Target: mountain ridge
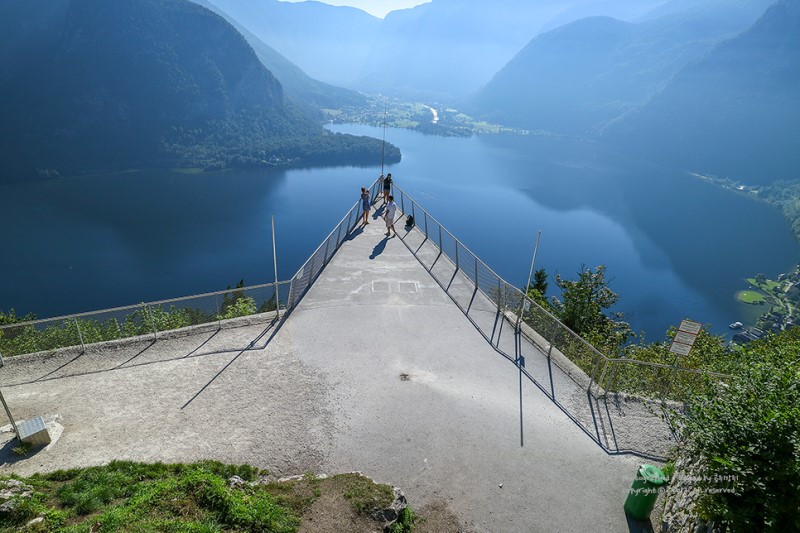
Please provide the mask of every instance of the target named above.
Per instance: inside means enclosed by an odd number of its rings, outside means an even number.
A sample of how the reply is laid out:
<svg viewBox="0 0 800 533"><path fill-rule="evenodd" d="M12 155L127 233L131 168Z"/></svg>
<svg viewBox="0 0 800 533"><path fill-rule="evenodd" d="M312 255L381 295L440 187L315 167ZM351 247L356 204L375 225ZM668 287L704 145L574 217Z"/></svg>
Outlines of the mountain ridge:
<svg viewBox="0 0 800 533"><path fill-rule="evenodd" d="M262 64L245 38L220 16L187 0L127 0L98 4L90 0L49 0L54 14L47 29L20 24L15 43L42 43L3 61L0 88L5 96L0 109L7 122L0 139L14 156L3 161L5 178L35 174L35 168L69 174L85 169L120 168L155 165L196 166L213 169L234 166L372 162L380 152L380 140L328 133L312 118L284 97L282 85ZM18 2L7 8L18 13L31 12ZM399 159L399 150L389 145L387 158ZM15 36L5 36L6 43L15 42Z"/></svg>

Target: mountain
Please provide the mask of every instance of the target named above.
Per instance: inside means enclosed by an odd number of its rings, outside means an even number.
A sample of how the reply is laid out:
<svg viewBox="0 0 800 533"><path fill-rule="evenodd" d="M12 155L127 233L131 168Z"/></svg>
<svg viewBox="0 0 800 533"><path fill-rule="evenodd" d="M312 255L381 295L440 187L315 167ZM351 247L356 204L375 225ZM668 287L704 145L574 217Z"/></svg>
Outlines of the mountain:
<svg viewBox="0 0 800 533"><path fill-rule="evenodd" d="M339 86L350 87L360 70L372 43L378 36L381 20L355 8L340 6L333 6L319 2L307 1L294 3L275 0L208 0L313 78Z"/></svg>
<svg viewBox="0 0 800 533"><path fill-rule="evenodd" d="M191 0L207 8L225 18L247 41L253 49L261 62L279 80L285 91L286 96L299 105L310 105L317 108L340 108L346 106L352 106L363 105L366 100L365 96L354 91L325 83L314 79L309 76L299 67L290 61L222 10L207 0Z"/></svg>
<svg viewBox="0 0 800 533"><path fill-rule="evenodd" d="M776 3L746 32L722 43L703 58L685 68L648 104L608 130L604 140L672 164L703 172L729 176L750 183L768 183L774 180L799 177L800 160L796 132L800 115L800 0L783 0Z"/></svg>
<svg viewBox="0 0 800 533"><path fill-rule="evenodd" d="M217 14L184 0L117 0L108 3L89 0L44 0L31 9L26 0L12 0L2 5L2 45L13 52L0 55L0 114L4 121L0 140L10 156L2 160L5 178L34 169L55 169L64 173L90 168L115 168L157 164L173 164L218 167L230 164L242 166L295 161L302 163L373 161L380 148L380 141L330 134L285 99L281 83L263 66L243 37ZM393 146L390 158L400 157Z"/></svg>
<svg viewBox="0 0 800 533"><path fill-rule="evenodd" d="M625 22L607 17L592 17L579 20L538 36L497 73L489 83L462 102L462 107L467 111L493 121L513 126L572 135L595 136L609 123L638 108L663 88L680 69L708 52L721 41L746 29L764 10L769 0L715 0L704 3L701 9L693 6L683 11L670 11L658 18L637 23Z"/></svg>
<svg viewBox="0 0 800 533"><path fill-rule="evenodd" d="M409 97L421 97L446 100L467 95L483 85L533 38L556 21L566 23L591 15L608 15L623 19L641 15L653 6L659 4L659 0L616 0L612 1L582 0L434 0L411 9L390 12L380 28L380 36L373 46L358 80L354 86L362 90Z"/></svg>

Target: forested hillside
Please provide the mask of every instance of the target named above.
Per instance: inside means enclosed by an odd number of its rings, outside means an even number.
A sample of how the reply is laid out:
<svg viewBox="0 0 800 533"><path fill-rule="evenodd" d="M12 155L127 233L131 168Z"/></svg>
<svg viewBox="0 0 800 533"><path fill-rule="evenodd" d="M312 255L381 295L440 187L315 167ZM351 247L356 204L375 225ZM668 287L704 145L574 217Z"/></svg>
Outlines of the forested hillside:
<svg viewBox="0 0 800 533"><path fill-rule="evenodd" d="M797 179L800 162L796 130L800 115L800 0L781 0L773 6L746 32L721 44L704 58L686 67L649 104L608 132L606 139L662 161L690 169L727 176L751 184L761 184L783 179Z"/></svg>
<svg viewBox="0 0 800 533"><path fill-rule="evenodd" d="M607 17L585 18L553 30L534 39L485 86L462 103L466 110L490 120L518 127L572 135L596 137L604 128L645 104L668 84L674 75L693 61L704 56L720 42L747 29L765 8L769 0L744 0L732 3L713 0L697 6L675 5L681 2L671 2L664 6L662 16L639 23L630 23Z"/></svg>
<svg viewBox="0 0 800 533"><path fill-rule="evenodd" d="M18 179L36 172L67 174L88 169L159 165L175 165L220 168L227 165L248 166L271 164L338 163L373 162L380 152L380 141L325 133L314 120L285 98L282 86L262 64L244 38L220 16L186 0L120 0L100 3L89 0L45 0L32 7L25 0L13 0L2 5L0 69L0 112L5 120L0 139L10 156L2 160L3 179ZM399 159L399 152L390 146L387 157Z"/></svg>

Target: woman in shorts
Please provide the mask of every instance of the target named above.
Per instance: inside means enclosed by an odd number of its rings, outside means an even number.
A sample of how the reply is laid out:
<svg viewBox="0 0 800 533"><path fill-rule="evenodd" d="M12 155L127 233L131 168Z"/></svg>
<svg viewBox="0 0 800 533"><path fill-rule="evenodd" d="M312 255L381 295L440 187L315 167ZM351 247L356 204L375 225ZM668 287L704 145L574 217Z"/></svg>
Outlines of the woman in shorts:
<svg viewBox="0 0 800 533"><path fill-rule="evenodd" d="M370 210L370 195L366 188L362 186L360 200L361 198L361 205L363 212L363 224L365 225L369 224L368 218Z"/></svg>
<svg viewBox="0 0 800 533"><path fill-rule="evenodd" d="M392 177L391 173L388 173L383 183L383 194L384 204L388 203L388 198L391 193Z"/></svg>

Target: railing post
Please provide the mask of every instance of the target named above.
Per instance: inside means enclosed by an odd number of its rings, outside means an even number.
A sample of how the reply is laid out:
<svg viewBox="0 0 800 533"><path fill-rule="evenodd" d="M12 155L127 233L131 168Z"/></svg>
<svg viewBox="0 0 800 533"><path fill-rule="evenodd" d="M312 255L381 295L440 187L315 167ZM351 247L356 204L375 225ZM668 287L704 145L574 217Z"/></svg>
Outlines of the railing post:
<svg viewBox="0 0 800 533"><path fill-rule="evenodd" d="M587 392L591 392L592 387L596 382L597 371L598 371L601 362L599 358L596 363L595 363L587 390ZM607 368L608 362L606 361L601 377L603 376Z"/></svg>
<svg viewBox="0 0 800 533"><path fill-rule="evenodd" d="M276 314L278 319L280 319L280 303L278 291L278 279L277 258L277 254L275 232L275 225L274 214L272 217L272 242L273 248L274 270L275 281L274 284L274 292L276 304ZM327 254L327 247L326 252Z"/></svg>
<svg viewBox="0 0 800 533"><path fill-rule="evenodd" d="M478 268L478 259L476 255L475 258L475 286L477 291L479 288Z"/></svg>
<svg viewBox="0 0 800 533"><path fill-rule="evenodd" d="M498 288L497 297L498 313L501 313L501 280L498 276L497 281Z"/></svg>
<svg viewBox="0 0 800 533"><path fill-rule="evenodd" d="M293 308L294 302L293 294L294 288L294 278L290 279L289 288L287 299L287 312L291 310Z"/></svg>
<svg viewBox="0 0 800 533"><path fill-rule="evenodd" d="M458 253L459 247L459 241L455 239L455 254L456 266L456 270L460 269L459 268L459 251Z"/></svg>
<svg viewBox="0 0 800 533"><path fill-rule="evenodd" d="M441 224L438 224L439 229L438 234L439 232L439 246L440 252L443 252L442 235L442 229Z"/></svg>
<svg viewBox="0 0 800 533"><path fill-rule="evenodd" d="M313 254L311 258L310 268L309 275L308 284L307 286L311 284L312 281L315 276L315 273L314 266L316 258L316 254Z"/></svg>
<svg viewBox="0 0 800 533"><path fill-rule="evenodd" d="M219 294L217 294L216 296L215 294L216 313L218 325L218 329L221 329L221 308L219 298Z"/></svg>
<svg viewBox="0 0 800 533"><path fill-rule="evenodd" d="M404 195L401 190L400 198L401 202L401 210L404 216L406 214L404 206Z"/></svg>
<svg viewBox="0 0 800 533"><path fill-rule="evenodd" d="M424 212L424 220L425 232L426 240L428 237L428 221L427 212Z"/></svg>
<svg viewBox="0 0 800 533"><path fill-rule="evenodd" d="M550 345L548 349L548 358L550 358L552 353L552 350L554 345L556 333L556 332L558 328L559 324L556 320L553 325L553 329L551 334L551 338L549 339L549 343Z"/></svg>
<svg viewBox="0 0 800 533"><path fill-rule="evenodd" d="M324 254L323 266L327 264L328 260L328 253L330 241L330 239L326 239L326 244Z"/></svg>
<svg viewBox="0 0 800 533"><path fill-rule="evenodd" d="M411 203L412 211L412 216L416 225L415 207L415 203L412 199L412 205Z"/></svg>
<svg viewBox="0 0 800 533"><path fill-rule="evenodd" d="M149 307L143 304L142 307L143 309L143 313L148 317L151 322L151 326L153 331L153 336L155 342L157 339L157 329L155 323L154 317L150 311Z"/></svg>
<svg viewBox="0 0 800 533"><path fill-rule="evenodd" d="M342 226L340 223L337 230L336 247L338 250L338 247L341 243L341 230Z"/></svg>
<svg viewBox="0 0 800 533"><path fill-rule="evenodd" d="M82 352L85 352L85 347L79 323L77 320L77 317L73 317L74 322L78 333L81 346L82 350Z"/></svg>

